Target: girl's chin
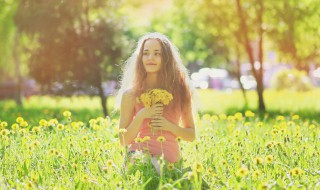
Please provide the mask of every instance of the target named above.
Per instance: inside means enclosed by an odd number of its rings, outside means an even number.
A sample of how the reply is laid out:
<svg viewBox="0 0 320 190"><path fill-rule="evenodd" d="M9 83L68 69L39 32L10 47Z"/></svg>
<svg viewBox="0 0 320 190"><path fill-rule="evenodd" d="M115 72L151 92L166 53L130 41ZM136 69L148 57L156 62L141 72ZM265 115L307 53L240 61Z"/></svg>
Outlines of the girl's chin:
<svg viewBox="0 0 320 190"><path fill-rule="evenodd" d="M158 73L160 71L158 70L146 70L146 72L151 74L154 73Z"/></svg>

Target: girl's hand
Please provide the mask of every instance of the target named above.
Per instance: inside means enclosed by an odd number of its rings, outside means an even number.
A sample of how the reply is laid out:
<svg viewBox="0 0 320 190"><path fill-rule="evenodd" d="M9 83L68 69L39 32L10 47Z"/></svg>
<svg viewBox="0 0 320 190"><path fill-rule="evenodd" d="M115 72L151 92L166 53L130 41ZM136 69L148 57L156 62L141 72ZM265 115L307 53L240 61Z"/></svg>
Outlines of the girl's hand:
<svg viewBox="0 0 320 190"><path fill-rule="evenodd" d="M169 121L164 117L161 115L162 116L157 116L151 120L150 125L154 128L160 130L158 129L164 130L171 131L171 130L174 126L174 124Z"/></svg>
<svg viewBox="0 0 320 190"><path fill-rule="evenodd" d="M149 108L144 108L139 111L137 115L143 119L150 118L154 118L160 116L162 116L163 112L163 104L158 103L154 105Z"/></svg>

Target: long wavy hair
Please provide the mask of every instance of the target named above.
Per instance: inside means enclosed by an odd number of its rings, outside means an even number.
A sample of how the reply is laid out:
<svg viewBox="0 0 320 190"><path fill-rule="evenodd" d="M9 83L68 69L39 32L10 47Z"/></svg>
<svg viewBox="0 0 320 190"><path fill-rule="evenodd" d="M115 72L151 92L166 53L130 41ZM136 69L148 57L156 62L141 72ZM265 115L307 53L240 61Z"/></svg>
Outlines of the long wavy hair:
<svg viewBox="0 0 320 190"><path fill-rule="evenodd" d="M173 104L180 103L181 108L191 102L191 103L194 112L195 108L193 98L195 94L195 90L191 84L186 67L184 66L180 57L178 49L174 46L172 42L164 35L160 33L148 33L141 37L138 42L136 49L131 56L125 63L123 68L123 72L120 83L121 85L117 95L116 108L118 109L120 106L122 96L125 91L130 90L136 96L140 96L140 94L147 90L145 86L147 73L144 67L142 62L143 50L145 42L149 39L157 39L161 46L161 58L162 64L158 76L158 88L166 89L168 91L173 94L174 99Z"/></svg>

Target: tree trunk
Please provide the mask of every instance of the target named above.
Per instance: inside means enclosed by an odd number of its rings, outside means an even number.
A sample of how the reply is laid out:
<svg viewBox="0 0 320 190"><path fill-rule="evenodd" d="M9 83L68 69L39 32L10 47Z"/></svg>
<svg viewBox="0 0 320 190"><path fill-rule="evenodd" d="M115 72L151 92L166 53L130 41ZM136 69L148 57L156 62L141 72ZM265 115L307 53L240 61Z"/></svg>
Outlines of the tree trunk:
<svg viewBox="0 0 320 190"><path fill-rule="evenodd" d="M15 74L17 79L17 83L15 87L15 95L14 99L18 106L22 107L23 106L22 101L22 79L20 69L20 60L18 50L19 52L19 36L20 38L19 32L20 31L16 30L15 37L13 53L14 54L15 70Z"/></svg>
<svg viewBox="0 0 320 190"><path fill-rule="evenodd" d="M102 86L102 81L99 86L98 85L100 100L101 98L101 104L103 111L103 113L105 117L108 116L108 112L106 104L107 100L106 102L107 98L104 94Z"/></svg>
<svg viewBox="0 0 320 190"><path fill-rule="evenodd" d="M101 100L101 104L103 111L103 113L105 117L108 116L108 112L106 104L107 102L107 98L104 94L102 83L103 79L100 67L97 64L95 68L96 70L97 76L96 80L97 79L94 84L98 89L99 93L99 96ZM85 18L82 22L82 28L85 33L85 35L88 39L90 31L89 11L89 0L87 0L86 3L83 4L84 8ZM88 60L94 62L94 57L92 54L90 50L87 51L88 56Z"/></svg>
<svg viewBox="0 0 320 190"><path fill-rule="evenodd" d="M237 4L237 9L239 16L240 20L240 24L241 34L243 35L244 39L244 45L249 58L249 60L251 67L252 72L256 80L257 84L257 89L258 98L259 110L264 111L265 111L265 107L263 95L263 83L262 79L263 77L262 66L262 62L260 62L260 66L261 72L260 69L258 74L256 71L254 65L254 58L252 48L250 44L248 34L247 27L243 13L240 0L236 0ZM262 52L259 52L259 56L263 57L262 56ZM261 17L262 20L262 12L259 12L259 13ZM262 42L262 36L260 36L261 44ZM259 27L261 28L261 23L259 23L260 25Z"/></svg>
<svg viewBox="0 0 320 190"><path fill-rule="evenodd" d="M263 77L263 31L264 33L262 26L263 22L263 18L262 18L264 10L263 2L262 0L258 0L259 8L257 11L258 16L259 34L259 56L258 61L259 59L260 66L258 70L259 71L257 77L258 77L257 82L257 91L259 99L259 110L265 111L266 110L264 102L263 94L264 90Z"/></svg>
<svg viewBox="0 0 320 190"><path fill-rule="evenodd" d="M237 80L238 80L240 88L242 92L243 98L245 103L244 107L247 108L248 106L248 102L246 94L246 90L244 88L242 83L241 82L241 70L240 55L238 47L236 49L236 67L237 65L236 72Z"/></svg>

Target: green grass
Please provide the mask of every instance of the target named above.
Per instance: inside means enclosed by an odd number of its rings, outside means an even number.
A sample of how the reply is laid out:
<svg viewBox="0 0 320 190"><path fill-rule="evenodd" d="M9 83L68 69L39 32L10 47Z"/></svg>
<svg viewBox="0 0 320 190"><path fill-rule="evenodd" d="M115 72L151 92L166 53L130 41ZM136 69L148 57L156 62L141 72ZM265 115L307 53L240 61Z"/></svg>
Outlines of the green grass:
<svg viewBox="0 0 320 190"><path fill-rule="evenodd" d="M102 110L100 104L100 99L97 97L74 97L70 98L62 97L54 97L44 96L42 97L35 96L23 101L24 108L18 108L13 100L0 101L0 119L5 119L12 123L17 116L22 116L28 120L33 120L37 121L43 117L57 117L65 110L71 110L74 114L74 119L86 120L100 116L102 116ZM264 94L265 102L269 116L274 118L277 114L290 115L295 113L306 119L314 119L320 122L320 101L318 101L320 94L320 89L316 89L312 91L303 93L284 91L265 90ZM206 113L215 114L225 113L228 114L233 114L239 111L243 113L247 110L252 110L257 113L258 98L255 91L247 91L248 104L246 108L241 91L232 91L198 90L198 99L199 113L202 115ZM118 115L118 113L113 112L114 109L115 97L110 97L108 100L108 109L110 114ZM261 113L260 117L265 117L265 113Z"/></svg>
<svg viewBox="0 0 320 190"><path fill-rule="evenodd" d="M231 93L227 92L203 90L198 92L203 105L200 117L195 119L196 123L197 139L192 142L180 142L182 159L180 163L175 164L173 170L168 169L168 163L162 163L163 175L157 175L154 169L150 164L148 154L137 158L135 165L129 165L128 171L123 169L125 148L120 146L117 127L119 121L118 114L114 114L111 118L98 118L101 114L100 102L98 98L81 97L67 98L39 97L32 97L28 100L24 100L24 108L18 108L13 101L1 101L0 124L0 171L0 189L122 189L156 189L160 187L170 189L200 189L205 186L214 189L318 189L320 182L320 158L320 126L318 118L320 110L319 89L310 92L302 93L265 91L265 98L267 107L270 112L261 114L256 113L254 117L244 116L245 111L249 109L255 111L257 100L255 92L248 92L249 106L244 108L244 103L240 92ZM11 125L16 122L17 116L22 116L28 122L28 126L17 125L12 130ZM66 110L70 110L72 114L71 118L64 117L62 113ZM113 109L114 97L108 102L109 110ZM58 123L48 123L52 118L57 118ZM83 121L83 126L79 126L79 121ZM257 164L257 160L262 163Z"/></svg>
<svg viewBox="0 0 320 190"><path fill-rule="evenodd" d="M162 162L159 158L163 173L158 176L148 159L148 154L143 154L135 159L135 165L128 165L128 170L123 169L125 148L120 146L117 128L118 118L107 119L99 118L90 121L83 120L84 126L79 126L79 122L73 122L73 115L69 118L60 116L59 123L48 124L49 120L41 122L41 126L36 122L29 122L28 127L19 126L13 130L2 129L0 137L0 168L1 172L0 181L0 189L117 189L121 188L126 189L173 189L200 189L204 187L216 189L316 189L319 184L320 152L320 124L314 121L305 121L296 116L292 117L276 118L267 122L263 122L257 117L244 117L238 113L236 115L220 116L206 114L201 118L196 119L197 133L197 139L192 142L180 142L182 161L173 165L173 170L168 169L168 163ZM3 120L0 124L3 128L8 128Z"/></svg>

